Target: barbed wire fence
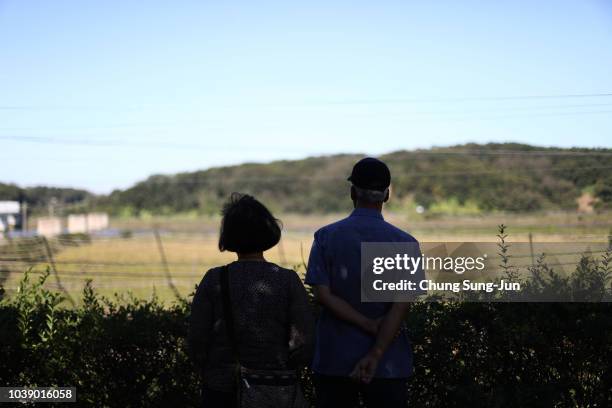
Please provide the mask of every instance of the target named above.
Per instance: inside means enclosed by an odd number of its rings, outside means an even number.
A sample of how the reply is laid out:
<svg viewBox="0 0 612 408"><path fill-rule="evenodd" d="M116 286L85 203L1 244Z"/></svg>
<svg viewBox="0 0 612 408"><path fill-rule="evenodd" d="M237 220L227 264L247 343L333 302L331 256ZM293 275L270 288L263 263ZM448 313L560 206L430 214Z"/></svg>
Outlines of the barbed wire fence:
<svg viewBox="0 0 612 408"><path fill-rule="evenodd" d="M62 292L67 302L74 306L75 302L70 292L81 290L85 280L90 279L99 287L116 288L118 293L136 288L164 286L168 288L176 299L185 299L178 287L183 286L195 286L203 276L207 267L214 267L219 258L207 262L205 258L193 256L199 247L210 249L215 246L216 237L211 234L183 233L164 233L156 228L128 236L117 235L111 236L79 234L58 236L53 238L39 237L12 239L0 246L0 284L15 283L18 280L8 280L22 275L24 271L34 267L34 273L44 271L47 267L55 280L47 284ZM294 258L290 260L283 240L268 254L282 266L301 270L306 268L307 250L310 244L301 240L295 241L299 246ZM574 250L553 252L546 254L558 260L547 265L551 267L571 267L577 265L578 261L585 251ZM533 265L533 253L517 254L512 257L516 267L527 268ZM75 258L62 257L61 253L76 247L88 248L87 252ZM104 253L109 247L120 245L121 260L113 257L117 255L112 251ZM178 246L192 256L177 256L170 248ZM593 249L588 251L593 257L603 253L605 249ZM141 248L146 248L146 253L136 253Z"/></svg>
<svg viewBox="0 0 612 408"><path fill-rule="evenodd" d="M32 268L32 273L42 273L47 267L54 280L47 285L62 292L69 303L74 306L75 302L70 292L76 289L75 284L82 284L84 279L92 279L95 285L96 279L113 278L138 280L145 284L164 286L170 290L175 298L180 299L184 298L177 286L176 280L198 284L207 267L217 266L201 258L187 257L178 260L168 251L166 244L187 246L200 245L205 248L216 244L216 239L207 234L165 234L155 228L149 231L142 231L133 236L123 237L119 235L110 237L83 234L65 235L49 238L40 236L8 240L0 245L0 285L9 283L9 277L21 276L25 271ZM114 245L125 245L121 256L135 259L113 259L113 253L103 253L75 258L65 259L55 256L76 247L96 247ZM283 240L273 250L272 256L283 266L294 267L288 264ZM147 247L146 256L142 255L136 259L130 244L136 244ZM133 285L123 286L117 281L117 290L126 290L138 285Z"/></svg>

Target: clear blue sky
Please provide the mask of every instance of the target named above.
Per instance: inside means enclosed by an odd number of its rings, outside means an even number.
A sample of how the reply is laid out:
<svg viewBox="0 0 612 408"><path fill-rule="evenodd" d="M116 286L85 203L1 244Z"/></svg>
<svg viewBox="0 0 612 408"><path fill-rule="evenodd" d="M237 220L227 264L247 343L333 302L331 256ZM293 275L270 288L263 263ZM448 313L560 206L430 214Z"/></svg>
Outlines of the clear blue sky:
<svg viewBox="0 0 612 408"><path fill-rule="evenodd" d="M83 187L100 193L127 186L154 173L170 173L250 161L262 161L341 152L383 153L388 151L473 142L515 141L547 146L612 146L612 95L557 98L503 99L499 97L612 94L612 3L605 0L541 1L312 1L305 2L115 1L0 1L0 181L27 185L42 184Z"/></svg>

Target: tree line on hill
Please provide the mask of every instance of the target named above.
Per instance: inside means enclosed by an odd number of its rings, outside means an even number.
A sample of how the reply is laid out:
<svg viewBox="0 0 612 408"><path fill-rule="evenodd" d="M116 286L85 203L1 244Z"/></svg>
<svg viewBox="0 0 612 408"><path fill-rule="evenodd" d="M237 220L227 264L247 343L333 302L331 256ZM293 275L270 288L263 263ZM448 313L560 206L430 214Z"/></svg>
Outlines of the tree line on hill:
<svg viewBox="0 0 612 408"><path fill-rule="evenodd" d="M593 198L595 208L605 209L612 207L612 149L561 148L544 148L521 144L506 143L502 144L468 144L450 147L410 151L398 151L380 156L391 168L394 206L419 205L426 209L441 203L452 201L457 206L470 206L484 212L501 211L563 210L577 208L577 198L586 193ZM35 211L45 211L52 196L67 208L104 210L116 215L163 214L194 212L204 214L217 213L222 202L234 191L254 194L277 212L314 213L345 211L351 207L347 199L349 185L346 179L353 164L363 156L354 153L293 160L284 160L263 164L251 163L169 175L155 175L124 190L115 190L111 194L97 196L83 190L42 187L22 188L12 185L0 184L0 199L25 199Z"/></svg>

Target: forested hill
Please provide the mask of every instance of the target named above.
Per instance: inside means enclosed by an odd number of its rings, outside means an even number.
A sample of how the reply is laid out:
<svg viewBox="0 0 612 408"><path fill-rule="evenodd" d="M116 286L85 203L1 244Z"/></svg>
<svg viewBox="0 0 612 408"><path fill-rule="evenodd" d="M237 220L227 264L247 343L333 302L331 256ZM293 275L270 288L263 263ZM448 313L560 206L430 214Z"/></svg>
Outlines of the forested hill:
<svg viewBox="0 0 612 408"><path fill-rule="evenodd" d="M14 184L0 183L0 201L15 201L26 202L30 213L41 214L47 212L50 205L58 209L69 209L77 211L80 209L86 210L94 203L94 195L87 191L82 189L66 188L41 186L33 187L20 187Z"/></svg>
<svg viewBox="0 0 612 408"><path fill-rule="evenodd" d="M609 208L612 204L612 149L571 149L545 148L514 144L467 145L412 151L399 151L380 156L392 168L393 200L396 206L422 205L426 208L434 208L446 205L471 208L477 211L523 211L549 209L575 209L580 196L594 196L596 208ZM172 175L156 175L125 190L115 191L107 196L86 196L82 205L106 210L116 214L136 214L145 212L159 214L186 212L217 213L222 202L233 191L253 194L277 211L305 213L343 211L351 207L347 197L349 184L346 180L352 166L363 155L334 155L290 161L280 161L264 164L245 164Z"/></svg>
<svg viewBox="0 0 612 408"><path fill-rule="evenodd" d="M484 145L468 144L452 147L413 151L398 151L380 157L389 164L392 172L394 202L409 205L419 204L427 208L437 203L453 201L459 205L469 205L483 211L499 210L512 211L547 209L576 209L576 199L585 192L597 197L599 208L612 204L612 149L551 149L514 144L492 144ZM342 211L351 207L347 197L349 184L346 180L352 166L363 155L334 155L291 161L278 161L266 164L245 164L166 176L153 176L129 189L112 193L100 203L112 211L167 213L191 211L218 212L220 203L233 191L252 193L278 211L308 213Z"/></svg>

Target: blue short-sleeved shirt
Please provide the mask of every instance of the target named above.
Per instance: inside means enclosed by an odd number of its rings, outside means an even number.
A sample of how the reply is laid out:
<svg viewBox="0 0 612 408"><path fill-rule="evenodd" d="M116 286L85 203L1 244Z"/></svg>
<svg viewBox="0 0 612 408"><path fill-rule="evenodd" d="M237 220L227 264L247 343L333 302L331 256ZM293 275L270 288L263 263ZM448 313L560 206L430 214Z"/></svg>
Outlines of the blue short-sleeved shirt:
<svg viewBox="0 0 612 408"><path fill-rule="evenodd" d="M359 208L353 211L349 217L324 227L316 232L310 254L305 283L313 286L320 285L328 286L333 294L345 300L357 311L370 318L379 318L391 308L391 303L361 303L360 282L361 242L417 242L414 237L385 221L379 210ZM329 311L324 308L317 324L316 343L313 365L315 373L333 376L348 376L356 364L373 346L375 338L353 325L337 318ZM380 360L375 378L405 378L412 374L413 367L412 348L404 331L390 346Z"/></svg>

